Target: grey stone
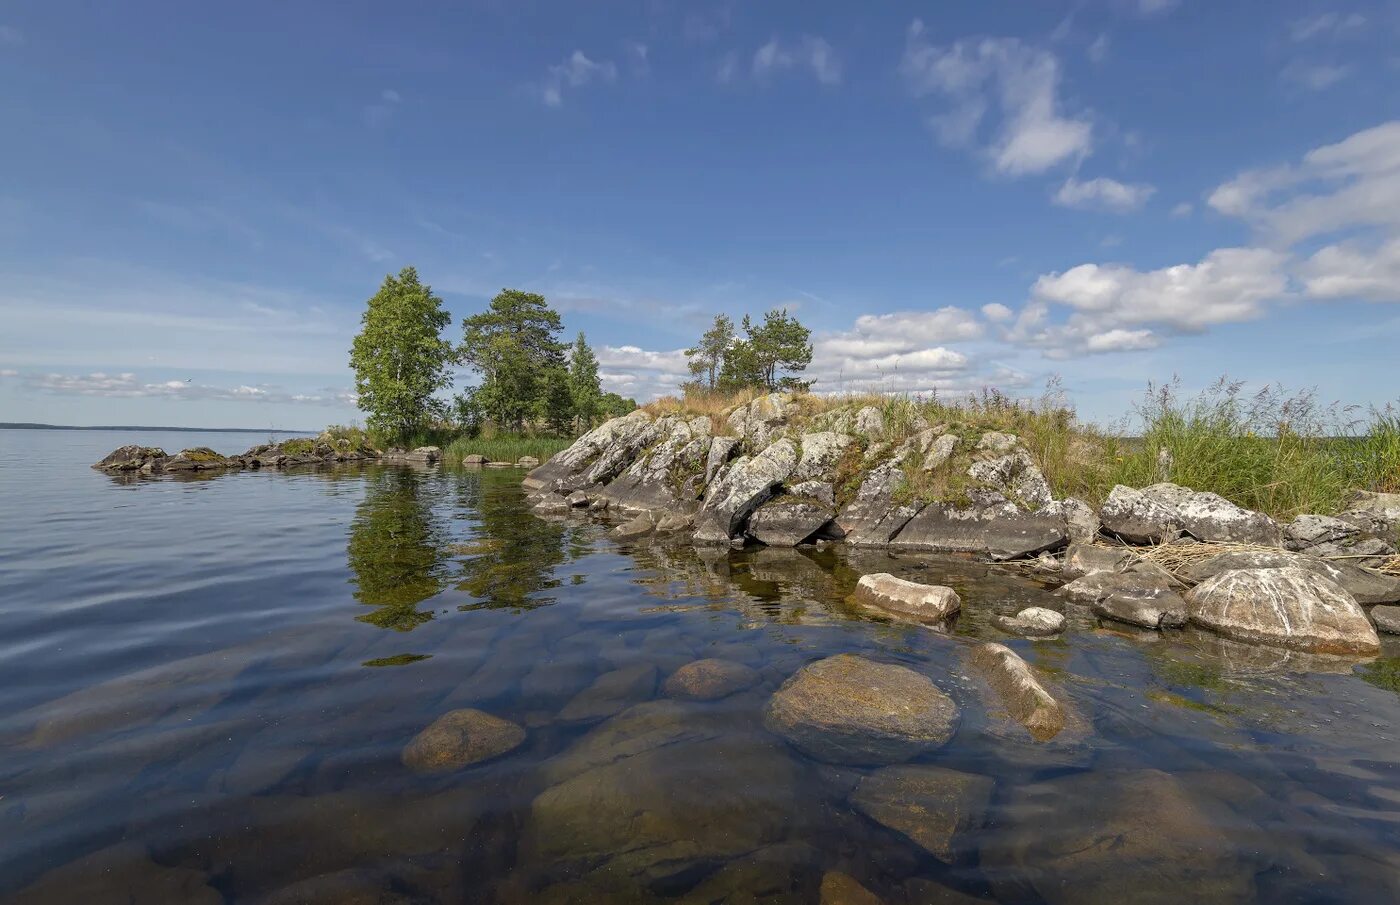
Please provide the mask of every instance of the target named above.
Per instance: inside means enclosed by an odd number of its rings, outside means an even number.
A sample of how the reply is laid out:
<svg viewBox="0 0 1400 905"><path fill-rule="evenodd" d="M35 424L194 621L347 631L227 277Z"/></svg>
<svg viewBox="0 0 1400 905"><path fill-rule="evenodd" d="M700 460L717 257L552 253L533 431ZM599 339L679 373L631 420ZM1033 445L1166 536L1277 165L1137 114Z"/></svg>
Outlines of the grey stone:
<svg viewBox="0 0 1400 905"><path fill-rule="evenodd" d="M1346 507L1338 516L1388 541L1400 542L1400 493L1387 493L1367 491L1354 491Z"/></svg>
<svg viewBox="0 0 1400 905"><path fill-rule="evenodd" d="M801 458L791 477L794 482L816 481L831 482L836 478L838 465L850 444L856 439L848 434L830 431L803 434L801 438Z"/></svg>
<svg viewBox="0 0 1400 905"><path fill-rule="evenodd" d="M992 431L983 434L976 445L976 450L994 453L1007 453L1013 450L1019 443L1018 437L1013 434Z"/></svg>
<svg viewBox="0 0 1400 905"><path fill-rule="evenodd" d="M1229 542L1273 546L1282 546L1282 532L1277 523L1267 515L1242 508L1214 493L1192 493L1175 507L1186 531L1201 541L1223 543Z"/></svg>
<svg viewBox="0 0 1400 905"><path fill-rule="evenodd" d="M1064 630L1066 620L1062 613L1043 607L1030 607L1020 611L1013 617L995 616L992 621L997 627L1011 634L1033 637L1057 635Z"/></svg>
<svg viewBox="0 0 1400 905"><path fill-rule="evenodd" d="M681 667L667 679L663 690L671 697L698 700L714 700L729 696L752 686L758 682L761 677L757 671L746 665L728 660L709 658L690 662Z"/></svg>
<svg viewBox="0 0 1400 905"><path fill-rule="evenodd" d="M654 447L639 455L598 496L609 501L610 511L634 512L670 510L683 503L686 496L680 480L683 476L699 475L704 468L711 444L709 419L695 419L693 423L670 417L657 422L654 430L664 437ZM693 490L689 495L692 502L695 495Z"/></svg>
<svg viewBox="0 0 1400 905"><path fill-rule="evenodd" d="M962 852L955 841L957 836L984 824L995 782L988 777L930 765L898 765L881 768L860 780L849 800L855 809L873 820L902 834L945 863L954 863Z"/></svg>
<svg viewBox="0 0 1400 905"><path fill-rule="evenodd" d="M1227 637L1248 642L1271 644L1311 653L1330 654L1376 654L1379 650L1379 640L1368 618L1352 596L1335 583L1311 571L1296 567L1229 570L1214 576L1186 593L1191 622Z"/></svg>
<svg viewBox="0 0 1400 905"><path fill-rule="evenodd" d="M581 490L577 490L570 494L565 498L568 505L574 508L581 508L588 507L591 501L587 493Z"/></svg>
<svg viewBox="0 0 1400 905"><path fill-rule="evenodd" d="M1327 560L1281 551L1232 551L1189 565L1183 572L1192 582L1200 583L1223 572L1235 569L1282 568L1295 567L1314 572L1335 583L1346 591L1360 604L1366 605L1400 601L1400 578L1372 571L1342 560Z"/></svg>
<svg viewBox="0 0 1400 905"><path fill-rule="evenodd" d="M1061 500L1053 500L1038 510L1038 514L1060 517L1064 519L1067 537L1071 544L1089 544L1097 537L1100 527L1099 515L1086 503L1076 498L1070 497Z"/></svg>
<svg viewBox="0 0 1400 905"><path fill-rule="evenodd" d="M738 448L739 439L735 437L721 436L713 436L711 440L705 463L704 483L707 487L713 482Z"/></svg>
<svg viewBox="0 0 1400 905"><path fill-rule="evenodd" d="M882 411L874 406L864 406L855 413L854 428L857 433L873 440L883 439L885 430L885 423Z"/></svg>
<svg viewBox="0 0 1400 905"><path fill-rule="evenodd" d="M1152 484L1142 488L1140 493L1150 498L1173 510L1178 509L1195 493L1192 489L1166 481Z"/></svg>
<svg viewBox="0 0 1400 905"><path fill-rule="evenodd" d="M137 471L148 466L154 471L158 471L163 461L169 457L163 449L136 445L127 445L118 448L93 465L95 469L111 471Z"/></svg>
<svg viewBox="0 0 1400 905"><path fill-rule="evenodd" d="M976 554L1000 560L1031 556L1063 547L1067 539L1064 519L1055 516L1020 511L1013 503L1003 502L998 504L960 508L944 503L935 503L925 507L910 519L889 543L893 548Z"/></svg>
<svg viewBox="0 0 1400 905"><path fill-rule="evenodd" d="M696 540L703 542L727 542L737 534L744 521L755 508L769 498L797 465L797 450L792 441L780 438L754 457L741 457L719 481L709 487L704 504L696 517Z"/></svg>
<svg viewBox="0 0 1400 905"><path fill-rule="evenodd" d="M476 454L469 454L463 457L462 465L467 466L474 466L478 467L486 465L489 461L484 455Z"/></svg>
<svg viewBox="0 0 1400 905"><path fill-rule="evenodd" d="M412 739L403 750L402 762L415 772L428 773L452 771L503 755L517 747L525 740L526 731L518 725L479 710L468 708L445 713Z"/></svg>
<svg viewBox="0 0 1400 905"><path fill-rule="evenodd" d="M787 497L766 502L748 518L747 535L768 546L795 546L809 539L831 520L834 513L828 505Z"/></svg>
<svg viewBox="0 0 1400 905"><path fill-rule="evenodd" d="M636 439L652 430L652 417L643 410L639 409L624 416L611 419L584 434L570 446L530 472L522 482L527 489L536 490L553 485L557 481L563 481L567 485L577 481L608 450L615 448L635 448ZM617 465L618 470L631 462L629 458ZM598 483L596 480L581 483Z"/></svg>
<svg viewBox="0 0 1400 905"><path fill-rule="evenodd" d="M1012 452L997 458L975 462L968 468L968 475L985 486L992 489L1026 509L1040 509L1052 503L1052 494L1047 481L1026 450L1017 449Z"/></svg>
<svg viewBox="0 0 1400 905"><path fill-rule="evenodd" d="M788 422L789 417L797 410L790 393L774 393L758 397L733 411L728 417L727 424L745 442L748 449L757 450L765 448L778 438Z"/></svg>
<svg viewBox="0 0 1400 905"><path fill-rule="evenodd" d="M540 463L540 461L537 457L526 455L519 458L516 463L517 467L530 468L537 467Z"/></svg>
<svg viewBox="0 0 1400 905"><path fill-rule="evenodd" d="M920 584L895 577L887 572L863 575L859 580L854 595L856 602L893 614L926 622L941 622L959 611L961 604L957 593L950 587Z"/></svg>
<svg viewBox="0 0 1400 905"><path fill-rule="evenodd" d="M435 446L418 447L406 454L405 459L410 462L425 464L434 464L440 461L442 453L440 448Z"/></svg>
<svg viewBox="0 0 1400 905"><path fill-rule="evenodd" d="M1400 606L1386 605L1372 607L1370 614L1375 624L1380 631L1390 634L1400 634Z"/></svg>
<svg viewBox="0 0 1400 905"><path fill-rule="evenodd" d="M556 493L548 493L537 497L532 508L537 512L543 514L561 514L568 513L573 505L564 497Z"/></svg>
<svg viewBox="0 0 1400 905"><path fill-rule="evenodd" d="M922 469L930 472L938 470L951 459L959 444L959 438L952 434L940 434L933 429L929 429L920 433L915 439L923 458L921 465Z"/></svg>
<svg viewBox="0 0 1400 905"><path fill-rule="evenodd" d="M645 512L614 528L609 533L609 537L618 541L627 541L639 539L649 536L655 532L657 527L656 519L652 513Z"/></svg>
<svg viewBox="0 0 1400 905"><path fill-rule="evenodd" d="M884 546L919 512L921 505L909 503L896 503L894 499L895 492L904 480L902 465L903 454L897 456L868 471L857 491L855 499L840 512L836 519L837 535L855 546Z"/></svg>
<svg viewBox="0 0 1400 905"><path fill-rule="evenodd" d="M1065 727L1066 719L1064 708L1042 685L1026 662L1005 645L990 642L979 645L973 649L970 659L972 665L985 679L1011 716L1025 727L1036 741L1045 741L1053 738Z"/></svg>
<svg viewBox="0 0 1400 905"><path fill-rule="evenodd" d="M1094 572L1077 579L1056 591L1060 596L1089 606L1101 617L1153 629L1183 626L1186 622L1186 605L1167 574L1150 570L1119 572Z"/></svg>
<svg viewBox="0 0 1400 905"><path fill-rule="evenodd" d="M1101 618L1154 630L1183 627L1187 621L1187 613L1185 601L1175 591L1167 591L1158 595L1145 597L1122 595L1111 595L1095 601L1090 608Z"/></svg>
<svg viewBox="0 0 1400 905"><path fill-rule="evenodd" d="M1331 556L1374 557L1368 560L1352 560L1357 565L1378 564L1396 552L1396 546L1346 520L1323 515L1304 514L1298 516L1283 529L1284 544L1290 550L1317 556Z"/></svg>
<svg viewBox="0 0 1400 905"><path fill-rule="evenodd" d="M819 481L804 481L789 486L788 490L791 495L823 503L829 507L835 507L835 490L832 484Z"/></svg>
<svg viewBox="0 0 1400 905"><path fill-rule="evenodd" d="M1116 548L1097 546L1085 543L1072 543L1066 552L1063 572L1075 576L1083 576L1098 572L1115 572L1124 570L1135 558L1134 554L1123 548Z"/></svg>
<svg viewBox="0 0 1400 905"><path fill-rule="evenodd" d="M1104 530L1130 543L1143 544L1158 544L1175 538L1184 526L1175 509L1140 491L1118 484L1112 490L1100 509L1099 515Z"/></svg>
<svg viewBox="0 0 1400 905"><path fill-rule="evenodd" d="M833 763L860 764L884 764L901 762L942 747L955 733L959 718L958 706L927 678L905 667L875 662L849 654L841 654L810 664L791 676L769 701L764 724L809 756Z"/></svg>

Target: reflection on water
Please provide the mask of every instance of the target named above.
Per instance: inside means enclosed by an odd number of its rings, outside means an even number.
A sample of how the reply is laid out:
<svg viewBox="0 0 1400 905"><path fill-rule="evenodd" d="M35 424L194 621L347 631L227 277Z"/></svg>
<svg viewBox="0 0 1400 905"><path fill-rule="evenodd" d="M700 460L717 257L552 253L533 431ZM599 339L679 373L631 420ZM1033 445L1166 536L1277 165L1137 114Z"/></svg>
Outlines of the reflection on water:
<svg viewBox="0 0 1400 905"><path fill-rule="evenodd" d="M1400 649L1363 665L1235 644L1193 631L1158 634L1108 626L1072 606L1062 636L1033 642L1006 638L991 619L1033 605L1065 608L1036 578L1014 568L932 556L830 548L721 550L662 544L616 545L585 515L542 521L525 508L515 472L361 468L114 482L83 467L103 453L36 436L0 435L0 495L26 517L26 530L0 533L8 586L0 615L0 902L819 902L845 888L853 901L1056 903L1147 901L1386 902L1400 900ZM802 755L764 727L763 711L776 688L805 664L839 652L905 665L931 679L962 708L957 735L906 773L825 764ZM1070 728L1043 745L1006 717L966 661L972 640L1003 640L1034 664L1070 710ZM445 774L417 774L401 761L406 744L443 713L474 708L524 727L525 742L505 755ZM965 608L946 634L878 617L850 601L858 576L876 570L956 588ZM672 676L695 660L726 661L718 673L744 676L726 693L699 700L678 692Z"/></svg>

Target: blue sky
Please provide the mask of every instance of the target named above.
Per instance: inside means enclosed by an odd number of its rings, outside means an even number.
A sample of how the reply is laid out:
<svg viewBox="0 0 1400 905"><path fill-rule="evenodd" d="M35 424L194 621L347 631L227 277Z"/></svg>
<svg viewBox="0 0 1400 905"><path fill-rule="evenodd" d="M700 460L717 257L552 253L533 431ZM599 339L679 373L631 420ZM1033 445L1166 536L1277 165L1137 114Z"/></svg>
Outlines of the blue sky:
<svg viewBox="0 0 1400 905"><path fill-rule="evenodd" d="M413 263L460 320L505 286L543 292L599 350L607 388L644 399L675 387L684 371L683 349L713 316L787 306L815 331L818 389L958 392L990 385L1028 396L1057 374L1082 413L1102 421L1124 414L1151 378L1202 387L1221 375L1318 389L1323 398L1378 405L1400 397L1400 5L1385 3L1094 0L1014 3L608 2L109 4L11 1L0 20L0 420L296 428L355 418L346 353L363 305L386 273Z"/></svg>

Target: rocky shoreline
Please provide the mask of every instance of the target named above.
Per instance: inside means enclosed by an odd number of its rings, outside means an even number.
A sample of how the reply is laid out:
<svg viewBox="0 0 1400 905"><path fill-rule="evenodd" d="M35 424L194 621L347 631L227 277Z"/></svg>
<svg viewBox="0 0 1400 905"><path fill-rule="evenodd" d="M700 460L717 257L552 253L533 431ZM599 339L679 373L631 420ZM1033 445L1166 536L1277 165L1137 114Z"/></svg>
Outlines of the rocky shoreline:
<svg viewBox="0 0 1400 905"><path fill-rule="evenodd" d="M357 445L324 433L315 439L295 438L274 443L260 444L239 455L225 456L208 447L186 448L171 456L162 448L130 445L120 447L93 465L94 469L115 474L153 475L268 468L279 469L306 466L377 462L419 465L436 465L444 462L443 451L434 445L410 449L392 448L382 451L365 443ZM481 455L467 455L462 464L468 467L535 467L539 460L527 456L510 463L491 462Z"/></svg>
<svg viewBox="0 0 1400 905"><path fill-rule="evenodd" d="M1140 488L1116 486L1097 509L1073 497L1058 499L1027 448L1013 435L989 431L973 434L956 425L917 424L896 441L874 406L837 408L806 418L799 396L772 394L738 407L719 422L708 416L652 415L642 410L606 422L527 475L523 482L537 513L552 517L587 511L618 522L612 536L624 542L659 536L699 544L788 546L839 543L855 546L959 554L1000 562L1026 561L1046 578L1063 582L1058 594L1110 621L1152 630L1179 628L1191 623L1236 641L1325 655L1373 656L1381 647L1376 629L1392 632L1399 621L1400 578L1385 571L1395 562L1400 531L1400 495L1358 491L1346 509L1334 514L1303 514L1284 524L1213 494L1163 482ZM1010 634L1043 635L1056 624L1052 613L1022 613L1004 627ZM921 497L909 492L911 469L941 494Z"/></svg>

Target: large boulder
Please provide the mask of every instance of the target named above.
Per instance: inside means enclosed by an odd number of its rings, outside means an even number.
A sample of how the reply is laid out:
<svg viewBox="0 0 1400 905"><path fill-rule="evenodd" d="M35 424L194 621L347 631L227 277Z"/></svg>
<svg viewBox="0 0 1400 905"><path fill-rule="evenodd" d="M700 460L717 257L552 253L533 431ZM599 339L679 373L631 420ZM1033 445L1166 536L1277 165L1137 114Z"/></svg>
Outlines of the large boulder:
<svg viewBox="0 0 1400 905"><path fill-rule="evenodd" d="M669 697L696 700L714 700L726 697L757 684L761 677L757 671L745 664L722 659L708 658L690 662L680 667L665 681L664 690Z"/></svg>
<svg viewBox="0 0 1400 905"><path fill-rule="evenodd" d="M746 534L755 540L769 546L795 546L804 542L820 531L833 517L833 510L825 503L793 497L783 497L766 502L749 517Z"/></svg>
<svg viewBox="0 0 1400 905"><path fill-rule="evenodd" d="M1395 634L1400 635L1400 606L1381 605L1373 608L1370 614L1379 631L1389 634Z"/></svg>
<svg viewBox="0 0 1400 905"><path fill-rule="evenodd" d="M1073 544L1090 544L1097 536L1101 527L1098 514L1086 503L1076 498L1068 497L1062 500L1054 500L1037 510L1037 514L1062 518L1065 523L1065 529L1069 542Z"/></svg>
<svg viewBox="0 0 1400 905"><path fill-rule="evenodd" d="M1290 550L1316 556L1349 556L1358 565L1380 564L1384 559L1396 553L1395 545L1347 520L1324 515L1301 514L1283 528L1283 544Z"/></svg>
<svg viewBox="0 0 1400 905"><path fill-rule="evenodd" d="M998 457L975 462L968 468L968 475L985 487L995 490L1006 499L1016 503L1022 508L1030 510L1039 509L1049 505L1053 498L1049 484L1026 450L1018 448L1012 452Z"/></svg>
<svg viewBox="0 0 1400 905"><path fill-rule="evenodd" d="M855 499L841 511L836 520L837 534L850 544L857 546L884 546L920 511L921 504L896 500L896 496L905 479L902 464L905 454L901 453L869 471L858 488Z"/></svg>
<svg viewBox="0 0 1400 905"><path fill-rule="evenodd" d="M94 469L116 472L127 471L143 471L148 472L159 471L168 457L163 449L136 445L127 445L118 448L93 465Z"/></svg>
<svg viewBox="0 0 1400 905"><path fill-rule="evenodd" d="M995 782L991 778L932 765L896 765L879 769L860 780L850 798L853 808L871 819L902 834L945 863L954 863L961 852L955 841L956 836L984 824Z"/></svg>
<svg viewBox="0 0 1400 905"><path fill-rule="evenodd" d="M439 447L433 446L424 446L415 448L407 453L404 458L409 462L419 464L436 464L442 459L442 451Z"/></svg>
<svg viewBox="0 0 1400 905"><path fill-rule="evenodd" d="M1280 551L1230 551L1186 566L1183 573L1191 582L1200 583L1224 572L1237 569L1281 568L1294 567L1311 571L1333 582L1349 593L1359 604L1367 605L1400 601L1400 578L1372 571L1342 560L1326 560Z"/></svg>
<svg viewBox="0 0 1400 905"><path fill-rule="evenodd" d="M1099 516L1104 530L1130 543L1139 544L1157 544L1176 538L1184 527L1180 517L1174 508L1143 492L1121 485L1116 485L1100 508Z"/></svg>
<svg viewBox="0 0 1400 905"><path fill-rule="evenodd" d="M699 477L703 471L710 448L710 420L705 416L686 421L678 419L662 419L656 426L657 431L668 431L660 443L638 457L598 495L598 499L607 500L609 511L632 512L672 509L683 502L693 502L699 491ZM688 493L682 488L686 478L694 478Z"/></svg>
<svg viewBox="0 0 1400 905"><path fill-rule="evenodd" d="M1085 575L1066 585L1057 592L1060 596L1091 607L1100 617L1151 629L1185 626L1187 619L1187 607L1170 576L1157 570L1143 569L1121 572L1095 572Z"/></svg>
<svg viewBox="0 0 1400 905"><path fill-rule="evenodd" d="M885 764L901 762L942 747L954 734L960 717L957 705L927 678L903 666L875 662L854 655L841 654L809 664L789 678L771 698L765 714L765 725L805 753L823 761L846 764Z"/></svg>
<svg viewBox="0 0 1400 905"><path fill-rule="evenodd" d="M956 553L971 553L999 560L1013 559L1058 549L1067 542L1065 519L1057 516L1023 511L1011 502L995 502L988 505L955 506L947 503L934 503L923 508L904 525L888 544L894 548Z"/></svg>
<svg viewBox="0 0 1400 905"><path fill-rule="evenodd" d="M887 572L861 576L853 597L857 602L895 615L933 623L944 621L959 611L961 604L957 593L950 587L920 584L895 577Z"/></svg>
<svg viewBox="0 0 1400 905"><path fill-rule="evenodd" d="M648 444L654 433L652 417L643 410L638 409L625 416L614 418L587 432L570 446L530 472L522 482L527 490L538 490L561 483L564 489L571 490L601 481L582 479L591 467L611 451L615 453L600 471L609 472L609 480L635 457L636 452Z"/></svg>
<svg viewBox="0 0 1400 905"><path fill-rule="evenodd" d="M872 406L864 406L855 413L854 420L854 431L872 440L880 440L884 438L885 428L885 422L883 414L879 408Z"/></svg>
<svg viewBox="0 0 1400 905"><path fill-rule="evenodd" d="M782 432L789 420L799 410L790 393L773 393L756 398L731 412L727 419L727 424L745 443L748 450L760 450L770 445Z"/></svg>
<svg viewBox="0 0 1400 905"><path fill-rule="evenodd" d="M710 543L727 542L737 535L745 520L755 508L768 499L796 467L798 459L796 447L791 440L781 439L771 444L755 457L742 457L706 492L705 501L695 520L697 541Z"/></svg>
<svg viewBox="0 0 1400 905"><path fill-rule="evenodd" d="M1296 567L1227 570L1201 583L1186 594L1191 622L1235 640L1276 645L1312 653L1373 655L1379 651L1379 640L1369 620L1353 597L1335 583L1311 571Z"/></svg>
<svg viewBox="0 0 1400 905"><path fill-rule="evenodd" d="M519 746L525 739L526 731L516 724L476 709L469 708L451 711L441 716L411 740L403 750L402 762L415 772L428 773L453 771L502 755Z"/></svg>
<svg viewBox="0 0 1400 905"><path fill-rule="evenodd" d="M1050 905L1177 905L1184 902L1242 903L1255 901L1255 865L1247 862L1228 829L1238 818L1208 811L1194 798L1187 783L1157 769L1110 772L1095 770L1058 776L1043 782L1014 786L1005 813L1012 819L982 852L981 864L998 881L1009 885L1005 901L1042 901Z"/></svg>
<svg viewBox="0 0 1400 905"><path fill-rule="evenodd" d="M1023 725L1038 742L1054 738L1066 725L1066 715L1063 707L1040 682L1028 664L1009 648L1001 644L990 642L974 647L970 659L972 666L980 673L1012 718Z"/></svg>
<svg viewBox="0 0 1400 905"><path fill-rule="evenodd" d="M238 459L225 457L209 447L195 447L182 450L162 463L162 470L166 472L198 471L207 470L220 470L239 467L241 463Z"/></svg>
<svg viewBox="0 0 1400 905"><path fill-rule="evenodd" d="M738 437L720 436L715 436L711 439L705 462L704 485L708 487L728 464L732 457L739 447L739 441Z"/></svg>
<svg viewBox="0 0 1400 905"><path fill-rule="evenodd" d="M1400 542L1400 493L1388 493L1365 491L1357 491L1352 494L1347 506L1338 516L1342 519L1348 521L1369 532L1391 542Z"/></svg>
<svg viewBox="0 0 1400 905"><path fill-rule="evenodd" d="M1199 540L1220 543L1240 543L1269 546L1282 546L1282 531L1277 523L1265 514L1245 509L1214 493L1196 492L1189 495L1175 507L1184 529Z"/></svg>
<svg viewBox="0 0 1400 905"><path fill-rule="evenodd" d="M793 482L814 481L832 482L837 476L838 466L848 447L854 442L855 438L848 434L832 431L805 433L801 438L801 457L792 477Z"/></svg>

